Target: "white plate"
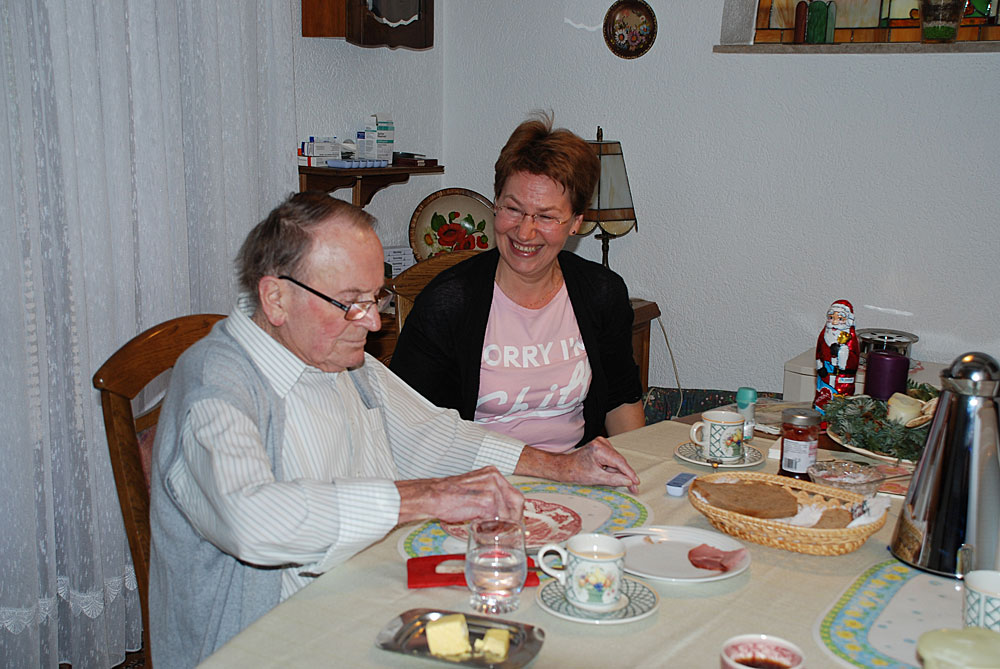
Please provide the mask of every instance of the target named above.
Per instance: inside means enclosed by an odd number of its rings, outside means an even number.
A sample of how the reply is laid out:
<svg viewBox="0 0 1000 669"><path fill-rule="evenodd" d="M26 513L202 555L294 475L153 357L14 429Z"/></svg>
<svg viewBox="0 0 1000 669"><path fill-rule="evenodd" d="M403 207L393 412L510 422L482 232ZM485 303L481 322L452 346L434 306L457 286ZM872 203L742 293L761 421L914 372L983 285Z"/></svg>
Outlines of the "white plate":
<svg viewBox="0 0 1000 669"><path fill-rule="evenodd" d="M622 535L630 531L644 532L640 535L621 537L626 549L624 565L627 572L638 576L667 581L691 583L715 581L734 577L747 569L751 563L749 551L741 562L734 568L724 572L698 568L691 564L688 558L688 551L702 544L707 544L720 550L729 551L745 548L741 543L722 533L696 528L673 526L653 526L623 531Z"/></svg>
<svg viewBox="0 0 1000 669"><path fill-rule="evenodd" d="M537 600L541 608L557 617L576 622L604 625L620 624L637 621L652 615L659 607L659 595L645 584L635 579L624 577L622 581L623 597L628 599L623 607L614 611L598 613L579 608L567 602L563 585L553 578L539 586L537 593Z"/></svg>
<svg viewBox="0 0 1000 669"><path fill-rule="evenodd" d="M742 468L754 466L760 464L765 460L764 456L760 451L753 447L748 445L744 445L744 456L740 459L733 462L714 464L707 461L702 455L700 451L700 446L689 441L679 445L675 451L675 455L682 460L695 464L712 467L725 468Z"/></svg>

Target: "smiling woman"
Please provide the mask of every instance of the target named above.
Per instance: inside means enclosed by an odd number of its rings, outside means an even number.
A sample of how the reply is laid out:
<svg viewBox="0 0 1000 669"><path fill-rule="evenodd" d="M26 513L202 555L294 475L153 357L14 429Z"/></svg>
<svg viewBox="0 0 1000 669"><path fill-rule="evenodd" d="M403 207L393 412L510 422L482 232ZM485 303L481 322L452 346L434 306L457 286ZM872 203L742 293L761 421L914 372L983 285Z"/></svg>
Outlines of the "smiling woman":
<svg viewBox="0 0 1000 669"><path fill-rule="evenodd" d="M402 328L391 365L394 371L436 405L457 409L462 416L546 450L561 452L583 444L606 432L611 435L644 425L638 370L631 352L632 311L624 281L608 269L562 250L570 236L578 233L601 171L595 152L584 140L566 129L552 129L552 118L544 116L521 123L512 133L495 164L493 229L496 249L479 254L439 274L418 297Z"/></svg>

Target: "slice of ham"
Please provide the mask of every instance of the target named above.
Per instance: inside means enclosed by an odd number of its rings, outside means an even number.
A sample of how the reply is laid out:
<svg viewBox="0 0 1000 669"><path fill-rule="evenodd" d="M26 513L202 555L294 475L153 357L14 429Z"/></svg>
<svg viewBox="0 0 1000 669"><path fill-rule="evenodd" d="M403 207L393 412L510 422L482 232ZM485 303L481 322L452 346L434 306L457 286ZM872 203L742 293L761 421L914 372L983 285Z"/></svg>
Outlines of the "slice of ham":
<svg viewBox="0 0 1000 669"><path fill-rule="evenodd" d="M747 555L746 549L742 548L731 551L724 551L706 544L702 544L688 551L688 558L691 564L697 568L725 572L739 565Z"/></svg>

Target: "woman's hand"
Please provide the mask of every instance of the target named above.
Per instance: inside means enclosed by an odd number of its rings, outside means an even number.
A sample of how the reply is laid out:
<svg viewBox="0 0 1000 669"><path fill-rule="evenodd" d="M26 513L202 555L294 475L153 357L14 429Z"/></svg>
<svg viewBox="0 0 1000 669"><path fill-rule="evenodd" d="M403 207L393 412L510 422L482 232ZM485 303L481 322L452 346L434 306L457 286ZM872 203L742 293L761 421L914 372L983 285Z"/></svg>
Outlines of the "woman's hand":
<svg viewBox="0 0 1000 669"><path fill-rule="evenodd" d="M639 477L621 454L617 452L606 438L598 437L583 447L559 454L542 451L529 446L523 450L514 473L519 475L540 476L552 480L590 485L606 485L616 487L625 487L633 494L638 493Z"/></svg>

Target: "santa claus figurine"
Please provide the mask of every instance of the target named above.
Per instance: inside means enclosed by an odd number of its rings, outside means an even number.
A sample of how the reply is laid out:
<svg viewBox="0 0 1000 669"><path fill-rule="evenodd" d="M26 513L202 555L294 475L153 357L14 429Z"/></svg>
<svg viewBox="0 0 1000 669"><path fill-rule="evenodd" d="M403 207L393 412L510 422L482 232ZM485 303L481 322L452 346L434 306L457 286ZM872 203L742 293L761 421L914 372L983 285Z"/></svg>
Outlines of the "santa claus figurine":
<svg viewBox="0 0 1000 669"><path fill-rule="evenodd" d="M854 328L855 317L852 304L846 300L836 300L830 307L826 316L826 324L817 341L816 357L817 380L813 408L825 414L823 407L835 395L853 395L855 390L855 379L860 357L860 344Z"/></svg>

